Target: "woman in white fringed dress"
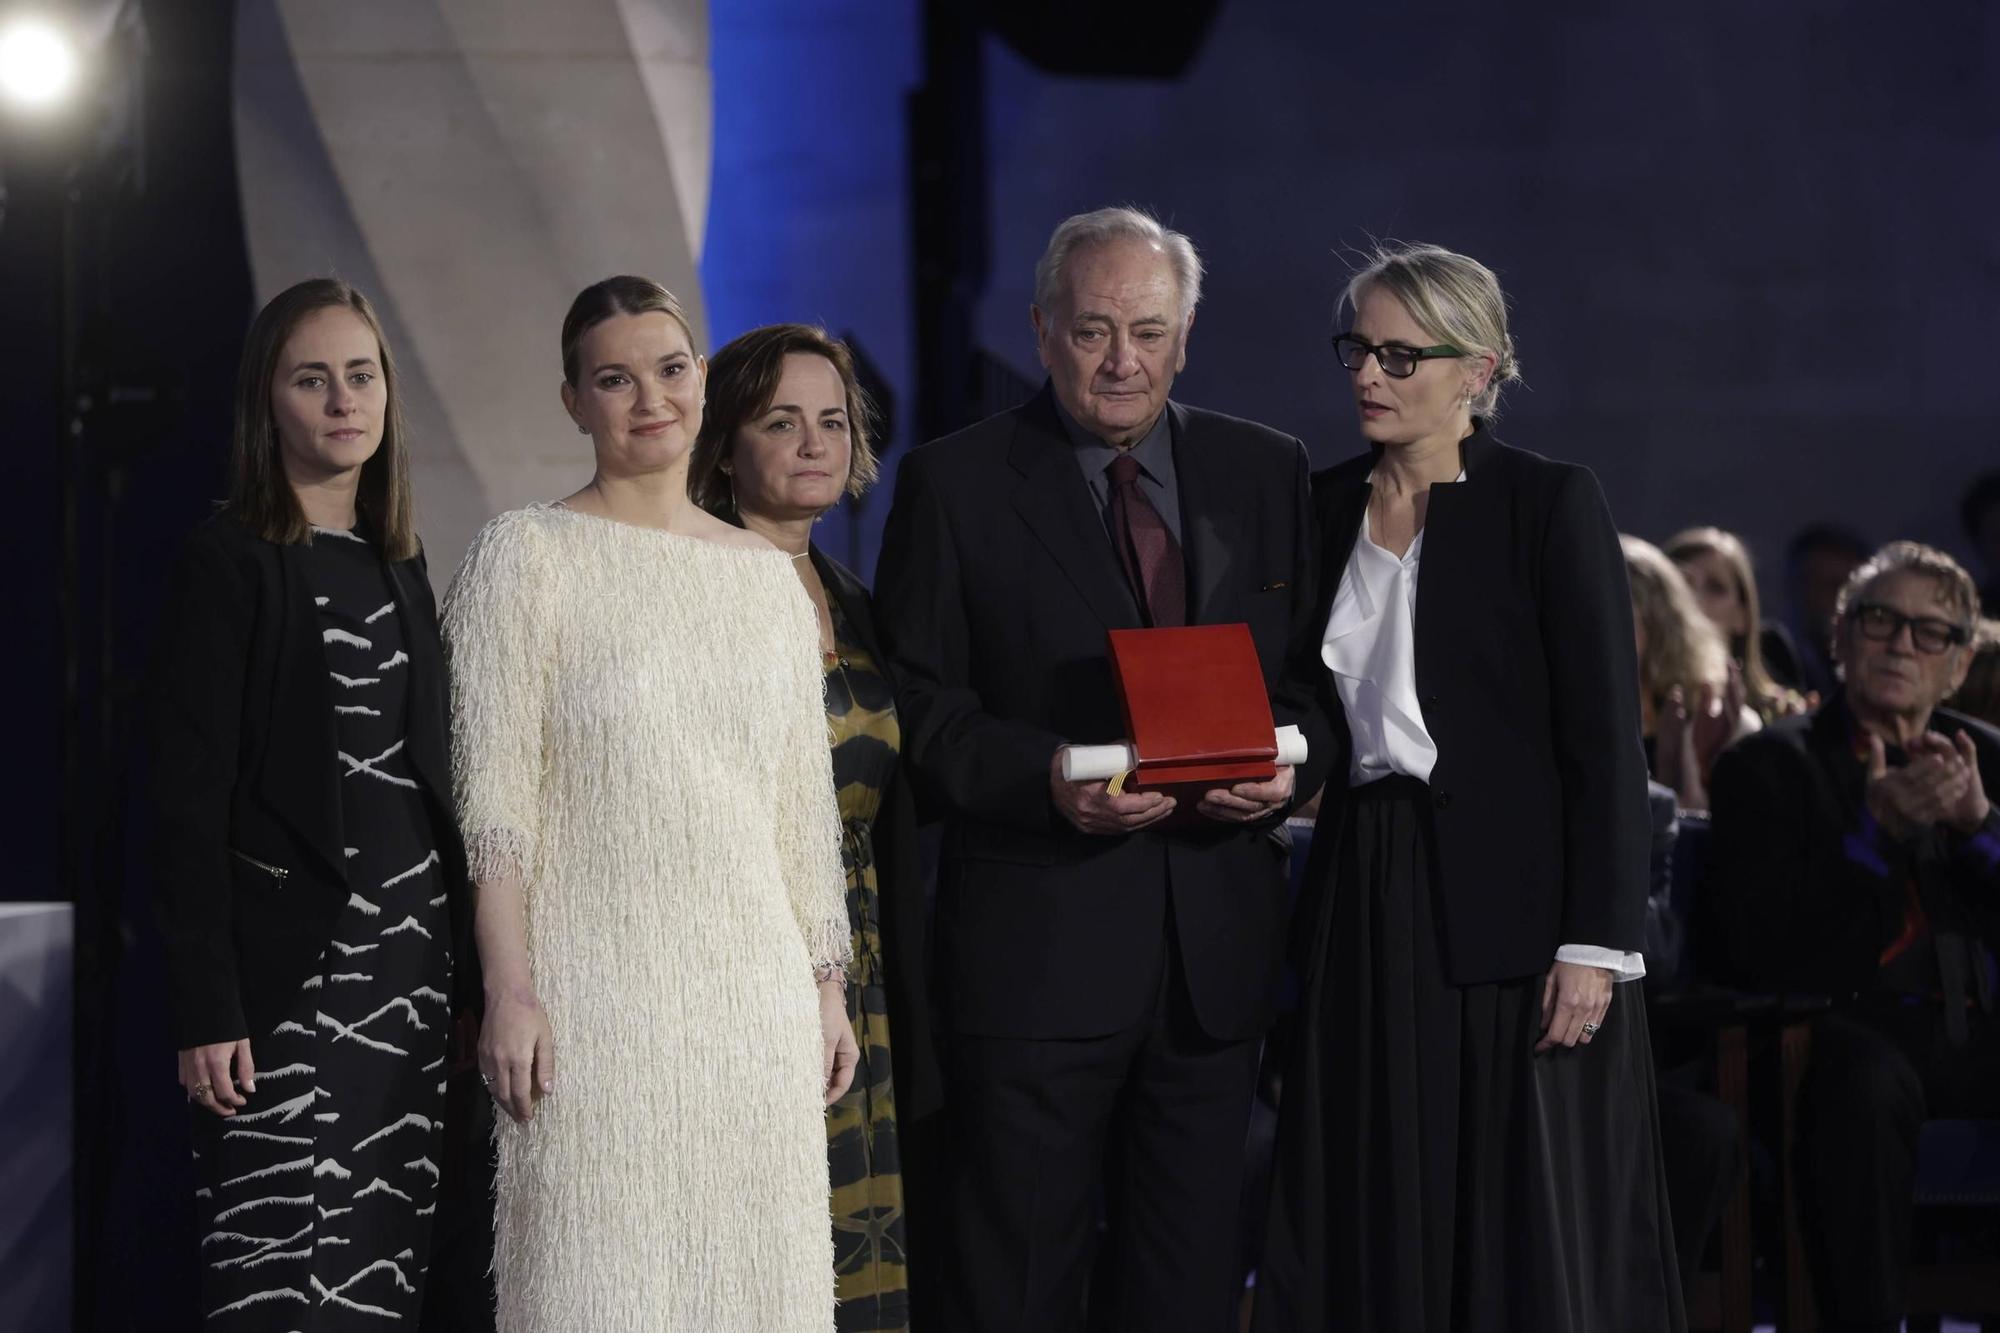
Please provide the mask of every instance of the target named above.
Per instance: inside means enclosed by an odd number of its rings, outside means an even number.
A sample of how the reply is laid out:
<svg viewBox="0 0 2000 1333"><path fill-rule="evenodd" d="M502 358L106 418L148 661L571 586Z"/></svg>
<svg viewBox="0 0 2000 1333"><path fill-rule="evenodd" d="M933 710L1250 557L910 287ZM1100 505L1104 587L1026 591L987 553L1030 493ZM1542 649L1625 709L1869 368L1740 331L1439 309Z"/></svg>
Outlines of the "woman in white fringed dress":
<svg viewBox="0 0 2000 1333"><path fill-rule="evenodd" d="M478 895L476 924L488 995L480 1067L502 1109L495 1265L502 1333L563 1329L831 1330L835 1311L822 1105L843 1093L856 1057L841 987L850 942L813 610L782 552L694 508L685 493L688 449L700 424L702 365L673 297L646 279L615 278L585 289L564 324L565 405L598 454L593 482L566 500L500 515L477 538L445 603L454 690L453 753L460 819Z"/></svg>

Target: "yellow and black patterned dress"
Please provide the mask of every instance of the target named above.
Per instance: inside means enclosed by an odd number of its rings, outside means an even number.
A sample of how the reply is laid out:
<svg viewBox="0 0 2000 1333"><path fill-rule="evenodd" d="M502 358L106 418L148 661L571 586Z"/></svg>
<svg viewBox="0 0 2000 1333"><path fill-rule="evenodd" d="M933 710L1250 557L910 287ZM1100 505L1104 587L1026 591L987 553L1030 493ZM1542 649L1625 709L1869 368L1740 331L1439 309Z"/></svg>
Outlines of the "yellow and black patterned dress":
<svg viewBox="0 0 2000 1333"><path fill-rule="evenodd" d="M832 602L837 653L828 657L826 691L853 942L846 1004L861 1056L852 1087L827 1113L839 1330L843 1333L908 1329L909 1309L902 1182L885 983L880 882L873 847L873 825L897 763L900 738L892 685Z"/></svg>

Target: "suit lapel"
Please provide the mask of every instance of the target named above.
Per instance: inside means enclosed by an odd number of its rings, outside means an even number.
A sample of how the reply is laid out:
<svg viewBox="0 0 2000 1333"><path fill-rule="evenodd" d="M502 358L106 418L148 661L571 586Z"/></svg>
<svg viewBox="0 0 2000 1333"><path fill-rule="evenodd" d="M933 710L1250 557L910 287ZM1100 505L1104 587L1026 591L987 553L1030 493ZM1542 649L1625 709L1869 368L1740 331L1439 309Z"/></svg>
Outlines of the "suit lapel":
<svg viewBox="0 0 2000 1333"><path fill-rule="evenodd" d="M1054 413L1052 390L1046 388L1022 410L1008 458L1022 478L1012 497L1017 513L1102 622L1109 628L1137 628L1141 623L1138 606L1129 589L1067 439Z"/></svg>
<svg viewBox="0 0 2000 1333"><path fill-rule="evenodd" d="M282 616L276 677L273 687L268 746L264 755L261 789L276 810L328 864L339 878L345 877L345 859L341 845L342 816L330 684L313 596L303 568L304 546L283 545L275 547L281 570Z"/></svg>
<svg viewBox="0 0 2000 1333"><path fill-rule="evenodd" d="M1243 547L1239 532L1243 517L1237 504L1238 488L1227 457L1191 437L1186 409L1170 401L1167 408L1181 513L1181 526L1189 590L1187 621L1191 626L1225 619L1221 595L1232 569L1232 555Z"/></svg>

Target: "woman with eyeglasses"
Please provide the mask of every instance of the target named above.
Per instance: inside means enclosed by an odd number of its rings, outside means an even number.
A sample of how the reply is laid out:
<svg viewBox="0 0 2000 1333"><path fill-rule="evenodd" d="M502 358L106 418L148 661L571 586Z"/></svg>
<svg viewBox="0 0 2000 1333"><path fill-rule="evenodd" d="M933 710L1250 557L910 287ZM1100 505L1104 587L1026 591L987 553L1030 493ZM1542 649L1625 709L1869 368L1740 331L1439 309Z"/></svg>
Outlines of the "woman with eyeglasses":
<svg viewBox="0 0 2000 1333"><path fill-rule="evenodd" d="M1519 377L1498 279L1476 260L1428 245L1381 250L1346 288L1352 324L1334 340L1370 451L1319 476L1314 501L1323 554L1322 637L1303 657L1338 745L1298 916L1303 983L1299 1027L1284 1084L1267 1253L1257 1281L1256 1327L1269 1333L1314 1329L1648 1333L1685 1327L1661 1164L1650 1047L1639 997L1619 985L1644 974L1638 951L1648 883L1649 817L1631 613L1618 534L1591 473L1501 444L1490 432L1502 386Z"/></svg>

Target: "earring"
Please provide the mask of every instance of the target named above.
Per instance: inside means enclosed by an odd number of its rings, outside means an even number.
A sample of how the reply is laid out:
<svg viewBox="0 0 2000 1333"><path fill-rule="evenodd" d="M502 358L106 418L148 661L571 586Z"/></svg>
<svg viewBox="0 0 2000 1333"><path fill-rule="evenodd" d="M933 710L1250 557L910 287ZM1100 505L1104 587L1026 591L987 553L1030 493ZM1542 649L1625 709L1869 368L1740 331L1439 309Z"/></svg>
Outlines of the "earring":
<svg viewBox="0 0 2000 1333"><path fill-rule="evenodd" d="M588 435L589 431L587 427L580 424L577 427L579 434Z"/></svg>

